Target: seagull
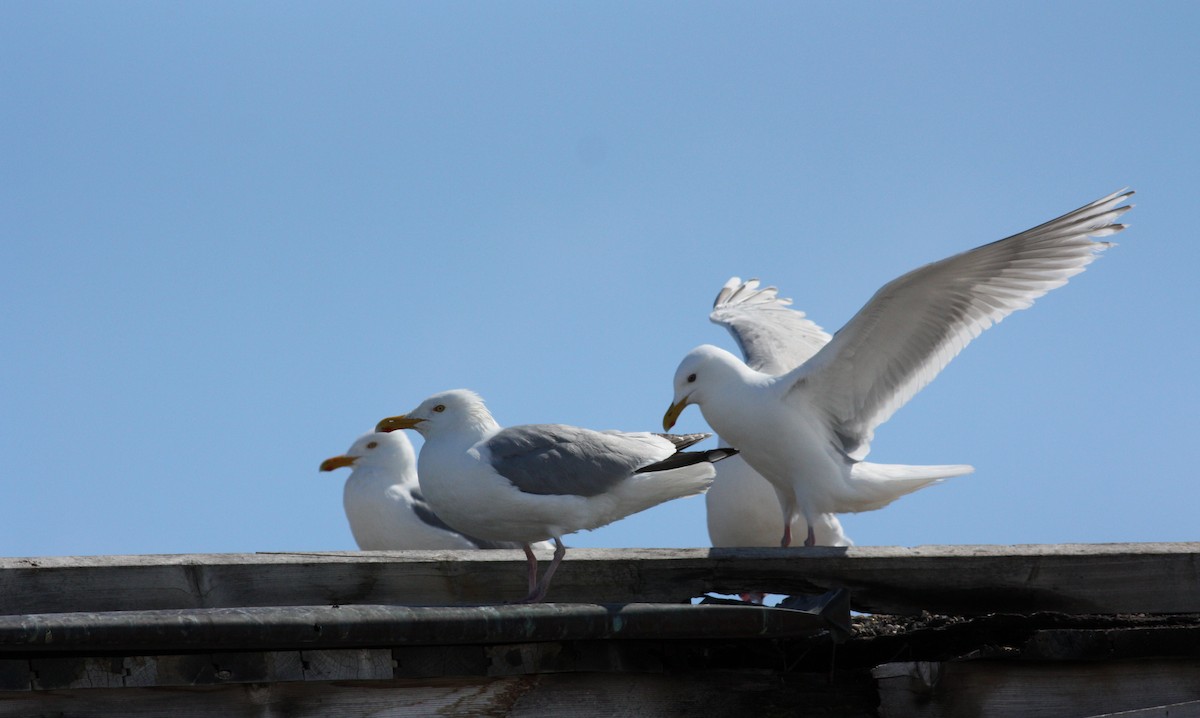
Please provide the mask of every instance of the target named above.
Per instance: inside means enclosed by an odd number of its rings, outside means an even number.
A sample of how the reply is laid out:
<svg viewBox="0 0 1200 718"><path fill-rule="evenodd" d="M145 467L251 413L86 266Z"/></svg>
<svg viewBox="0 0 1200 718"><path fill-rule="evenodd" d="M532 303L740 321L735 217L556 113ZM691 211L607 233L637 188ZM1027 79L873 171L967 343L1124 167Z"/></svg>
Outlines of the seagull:
<svg viewBox="0 0 1200 718"><path fill-rule="evenodd" d="M450 527L434 513L420 491L416 470L416 458L411 444L404 434L372 432L359 437L345 454L326 459L319 467L323 473L350 466L351 471L343 490L344 509L357 545L361 550L448 549L521 549L519 543L490 541L465 534Z"/></svg>
<svg viewBox="0 0 1200 718"><path fill-rule="evenodd" d="M802 364L830 340L831 336L800 311L790 308L791 300L778 297L777 287L760 287L759 280L734 277L727 281L718 294L709 317L711 321L726 328L738 343L747 364L753 369L770 374L781 374ZM738 455L716 464L716 477L705 496L708 532L712 545L718 547L749 547L777 545L783 528L780 504L773 486ZM845 534L838 518L833 513L821 513L814 528L815 545L824 546L850 546L854 543ZM791 535L806 535L809 526L800 514L790 526Z"/></svg>
<svg viewBox="0 0 1200 718"><path fill-rule="evenodd" d="M745 461L772 484L780 501L784 525L781 546L791 545L791 521L802 515L809 524L805 546L815 545L813 525L822 513L856 512L881 508L900 496L937 480L973 472L968 465L916 466L866 463L874 430L932 380L972 338L1085 269L1110 243L1093 239L1110 236L1126 228L1115 221L1132 206L1123 204L1134 192L1121 190L1032 229L916 269L884 285L833 338L800 366L778 374L754 369L723 349L705 344L687 353L675 372L673 401L662 421L668 430L688 404L697 404L708 423L725 440L737 445Z"/></svg>
<svg viewBox="0 0 1200 718"><path fill-rule="evenodd" d="M594 529L669 500L706 491L715 473L712 463L737 453L731 449L685 452L681 450L710 436L706 434L675 435L598 431L558 424L536 424L501 428L475 392L459 389L433 395L408 414L381 419L376 430L382 432L413 428L425 438L418 460L419 481L433 508L452 526L488 539L520 542L527 557L529 593L522 602L543 601L552 578L566 551L560 537L579 530ZM555 549L552 561L539 581L532 542L553 539Z"/></svg>

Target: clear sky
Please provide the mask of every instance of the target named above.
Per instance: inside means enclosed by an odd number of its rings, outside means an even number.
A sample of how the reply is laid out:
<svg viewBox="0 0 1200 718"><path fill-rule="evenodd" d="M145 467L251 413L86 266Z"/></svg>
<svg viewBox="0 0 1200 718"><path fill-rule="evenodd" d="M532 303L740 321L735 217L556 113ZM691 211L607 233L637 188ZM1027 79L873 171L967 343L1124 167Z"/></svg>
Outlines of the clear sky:
<svg viewBox="0 0 1200 718"><path fill-rule="evenodd" d="M436 391L466 386L483 394L500 423L557 422L633 430L658 429L679 358L698 343L734 344L706 315L717 291L729 276L760 277L833 332L886 281L921 264L1021 231L1127 185L1139 192L1118 245L1069 284L985 333L876 434L871 460L888 463L974 463L977 473L913 494L880 511L843 517L848 533L861 545L1200 540L1200 495L1191 452L1200 423L1196 209L1200 185L1200 3L1084 2L971 3L453 2L422 3L7 2L0 5L1 450L0 555L336 550L354 548L340 505L345 471L321 475L316 468L385 416L405 412ZM567 541L571 546L707 546L703 499L685 499ZM694 406L677 428L705 430Z"/></svg>

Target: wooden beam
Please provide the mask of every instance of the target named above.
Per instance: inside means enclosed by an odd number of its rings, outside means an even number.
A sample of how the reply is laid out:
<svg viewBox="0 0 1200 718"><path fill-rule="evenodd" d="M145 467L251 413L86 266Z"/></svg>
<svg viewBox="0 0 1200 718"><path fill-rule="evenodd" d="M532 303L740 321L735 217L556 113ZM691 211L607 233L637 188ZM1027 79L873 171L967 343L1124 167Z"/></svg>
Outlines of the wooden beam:
<svg viewBox="0 0 1200 718"><path fill-rule="evenodd" d="M998 612L1133 613L1200 613L1200 543L1149 543L998 546L951 546L766 549L571 549L556 576L548 599L558 602L606 603L682 601L708 592L731 593L756 590L785 594L818 593L837 587L849 587L856 610L892 614L936 613L970 615ZM0 560L0 609L11 614L118 610L356 604L444 605L497 604L523 596L526 588L523 555L516 551L412 551L404 552L362 552L66 557Z"/></svg>
<svg viewBox="0 0 1200 718"><path fill-rule="evenodd" d="M326 716L384 718L441 715L529 718L547 716L660 716L667 718L702 715L711 717L794 714L799 705L812 714L867 718L875 715L875 689L869 674L841 674L837 676L753 672L699 671L690 673L654 674L553 674L467 679L403 679L383 681L291 682L212 685L164 689L94 688L84 691L64 690L0 693L0 718L48 715L137 718L184 716L191 718L218 718L283 715L295 718Z"/></svg>
<svg viewBox="0 0 1200 718"><path fill-rule="evenodd" d="M1090 718L1200 718L1200 700L1181 703L1175 703L1113 713L1108 712L1089 717Z"/></svg>
<svg viewBox="0 0 1200 718"><path fill-rule="evenodd" d="M142 610L0 616L0 656L19 654L201 651L205 650L246 651L316 648L351 649L394 646L486 644L576 640L665 640L750 638L792 638L816 635L831 626L820 614L747 605L633 604L606 606L583 604L539 604L475 607L411 607L375 605ZM834 621L848 622L848 609L843 602Z"/></svg>
<svg viewBox="0 0 1200 718"><path fill-rule="evenodd" d="M1161 707L1167 704L1200 699L1200 673L1194 660L1142 660L1138 661L1075 662L975 661L939 663L894 663L880 666L873 672L878 681L881 714L893 718L946 718L973 715L1001 718L1058 718L1062 716L1091 716Z"/></svg>

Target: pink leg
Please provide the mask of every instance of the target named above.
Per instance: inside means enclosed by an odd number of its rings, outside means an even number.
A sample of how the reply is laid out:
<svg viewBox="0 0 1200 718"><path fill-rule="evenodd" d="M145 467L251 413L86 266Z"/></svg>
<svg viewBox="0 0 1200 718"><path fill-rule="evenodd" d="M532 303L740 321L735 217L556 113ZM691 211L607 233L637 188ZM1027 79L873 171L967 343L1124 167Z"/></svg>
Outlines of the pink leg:
<svg viewBox="0 0 1200 718"><path fill-rule="evenodd" d="M537 584L537 559L529 543L524 543L523 548L526 556L528 565L528 589L530 597L534 594Z"/></svg>
<svg viewBox="0 0 1200 718"><path fill-rule="evenodd" d="M780 546L783 548L789 547L791 542L791 533L790 522L785 522L785 527L783 537L782 537Z"/></svg>
<svg viewBox="0 0 1200 718"><path fill-rule="evenodd" d="M810 522L808 529L807 536L804 543L804 546L809 547L815 546L815 533L813 527Z"/></svg>
<svg viewBox="0 0 1200 718"><path fill-rule="evenodd" d="M525 599L521 603L535 603L540 602L545 598L549 585L554 574L565 555L566 548L558 537L554 537L555 549L552 560L541 580Z"/></svg>

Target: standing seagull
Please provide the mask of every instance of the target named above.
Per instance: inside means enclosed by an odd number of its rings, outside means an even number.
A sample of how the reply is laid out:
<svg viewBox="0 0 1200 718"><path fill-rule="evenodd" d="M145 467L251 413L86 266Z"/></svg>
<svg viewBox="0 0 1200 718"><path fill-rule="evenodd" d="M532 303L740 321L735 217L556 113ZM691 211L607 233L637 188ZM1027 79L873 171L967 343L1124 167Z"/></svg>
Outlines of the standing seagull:
<svg viewBox="0 0 1200 718"><path fill-rule="evenodd" d="M777 375L754 370L728 352L710 345L699 346L684 357L674 376L674 400L662 423L669 429L688 404L698 404L707 422L726 440L737 445L746 461L775 486L785 522L781 546L791 544L790 521L802 514L810 525L804 545L814 545L813 521L821 514L879 509L900 496L936 480L971 472L971 466L908 466L865 463L875 429L922 389L974 336L1081 272L1109 243L1092 241L1125 229L1115 221L1132 207L1120 205L1134 193L1122 190L1030 230L916 269L885 285L821 350L797 368Z"/></svg>
<svg viewBox="0 0 1200 718"><path fill-rule="evenodd" d="M409 414L380 420L376 430L383 432L412 428L425 438L417 463L421 486L437 513L454 527L489 539L521 542L527 558L529 592L524 602L541 602L566 551L560 536L584 529L594 529L672 499L701 493L709 486L714 474L712 463L738 452L728 449L688 452L681 450L709 436L705 433L683 436L591 430L558 424L539 424L500 428L478 395L466 390L453 390L431 396ZM540 581L537 576L537 561L530 543L549 538L555 542L554 558Z"/></svg>
<svg viewBox="0 0 1200 718"><path fill-rule="evenodd" d="M351 472L343 489L343 505L356 543L361 550L446 549L519 549L520 543L483 540L454 530L438 517L421 494L416 473L416 458L411 444L404 434L373 432L358 438L345 454L326 459L319 467L322 472L350 466Z"/></svg>
<svg viewBox="0 0 1200 718"><path fill-rule="evenodd" d="M782 374L804 363L832 338L802 312L790 308L791 300L778 297L776 287L761 287L757 279L745 281L733 276L722 288L713 304L710 320L726 328L734 338L750 368L772 375ZM714 547L747 547L776 545L783 530L780 504L773 487L739 455L717 464L713 484L705 495L708 532ZM822 546L850 546L854 543L846 536L836 514L819 514L814 530L815 544ZM797 515L789 529L792 535L807 535L808 525L802 515Z"/></svg>

